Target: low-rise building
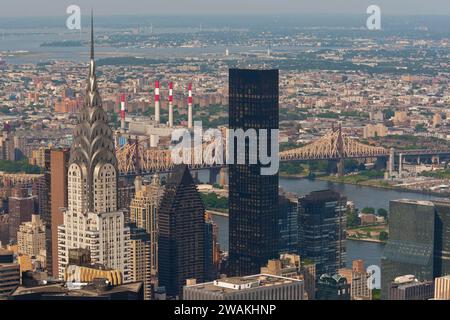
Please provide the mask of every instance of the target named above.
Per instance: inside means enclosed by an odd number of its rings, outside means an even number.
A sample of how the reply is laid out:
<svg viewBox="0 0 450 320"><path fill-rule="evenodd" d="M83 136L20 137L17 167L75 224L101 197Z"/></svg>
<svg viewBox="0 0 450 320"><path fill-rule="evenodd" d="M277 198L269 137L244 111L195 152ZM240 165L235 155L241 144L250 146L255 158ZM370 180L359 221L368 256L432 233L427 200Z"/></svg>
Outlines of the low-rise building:
<svg viewBox="0 0 450 320"><path fill-rule="evenodd" d="M0 298L3 297L8 296L16 287L20 285L20 267L18 263L14 263L14 257L13 252L5 250L0 248Z"/></svg>
<svg viewBox="0 0 450 320"><path fill-rule="evenodd" d="M296 279L263 274L249 276L224 278L211 282L199 284L189 283L183 288L183 300L303 300L304 294L304 281Z"/></svg>
<svg viewBox="0 0 450 320"><path fill-rule="evenodd" d="M338 273L347 279L347 283L350 284L350 294L351 300L372 300L372 291L369 286L370 273L367 273L365 269L363 260L353 260L352 263L352 269L346 268L339 269Z"/></svg>
<svg viewBox="0 0 450 320"><path fill-rule="evenodd" d="M350 284L348 283L346 278L339 274L336 274L332 276L327 274L323 274L319 279L317 285L317 291L316 298L319 300L350 300L351 297Z"/></svg>
<svg viewBox="0 0 450 320"><path fill-rule="evenodd" d="M406 275L395 278L390 287L389 294L389 300L428 300L434 297L434 281L418 281L416 277L412 275Z"/></svg>
<svg viewBox="0 0 450 320"><path fill-rule="evenodd" d="M267 274L302 280L304 281L305 295L305 299L312 300L315 298L316 280L315 274L316 274L315 264L311 261L306 259L301 259L300 255L294 254L281 254L279 259L275 259L269 260L267 266L261 268L261 274Z"/></svg>
<svg viewBox="0 0 450 320"><path fill-rule="evenodd" d="M434 299L437 300L450 300L450 275L448 275L443 277L439 277L435 279L435 284Z"/></svg>

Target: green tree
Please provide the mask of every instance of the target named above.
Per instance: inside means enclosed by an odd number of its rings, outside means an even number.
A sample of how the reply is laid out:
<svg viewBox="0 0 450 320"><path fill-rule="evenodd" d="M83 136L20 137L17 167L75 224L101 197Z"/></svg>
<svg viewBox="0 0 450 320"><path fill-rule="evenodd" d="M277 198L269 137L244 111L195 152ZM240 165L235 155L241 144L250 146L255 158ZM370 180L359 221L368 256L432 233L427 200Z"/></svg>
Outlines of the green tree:
<svg viewBox="0 0 450 320"><path fill-rule="evenodd" d="M387 241L388 239L388 233L385 231L381 231L379 235L379 240L382 241Z"/></svg>
<svg viewBox="0 0 450 320"><path fill-rule="evenodd" d="M347 227L354 227L359 226L360 222L359 223L359 218L356 210L348 209L346 215L347 213Z"/></svg>
<svg viewBox="0 0 450 320"><path fill-rule="evenodd" d="M373 214L375 213L375 209L371 207L366 207L362 209L362 213L369 214Z"/></svg>
<svg viewBox="0 0 450 320"><path fill-rule="evenodd" d="M381 300L381 290L379 289L373 289L372 292L372 300Z"/></svg>
<svg viewBox="0 0 450 320"><path fill-rule="evenodd" d="M16 173L23 172L29 174L37 174L41 173L41 168L37 166L31 165L29 164L27 159L23 159L23 160L18 161L0 160L0 171L3 171L9 173Z"/></svg>
<svg viewBox="0 0 450 320"><path fill-rule="evenodd" d="M201 194L202 199L204 204L207 209L218 209L223 211L228 209L228 200L227 198L218 196L216 193L209 193L205 194Z"/></svg>
<svg viewBox="0 0 450 320"><path fill-rule="evenodd" d="M388 211L387 210L383 208L379 208L377 211L377 214L380 216L385 218L386 219L388 215Z"/></svg>

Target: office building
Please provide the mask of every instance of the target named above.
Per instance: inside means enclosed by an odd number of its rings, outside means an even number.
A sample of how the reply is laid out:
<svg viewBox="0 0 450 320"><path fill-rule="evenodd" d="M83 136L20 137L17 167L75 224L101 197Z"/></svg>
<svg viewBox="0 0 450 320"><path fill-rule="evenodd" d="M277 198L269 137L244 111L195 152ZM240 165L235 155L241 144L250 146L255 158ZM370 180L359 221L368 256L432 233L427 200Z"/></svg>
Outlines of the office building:
<svg viewBox="0 0 450 320"><path fill-rule="evenodd" d="M391 282L396 278L405 274L414 275L420 282L427 281L432 281L436 278L450 273L450 233L450 201L436 200L431 201L409 200L404 199L390 202L389 219L389 240L381 256L381 273L382 299L387 299Z"/></svg>
<svg viewBox="0 0 450 320"><path fill-rule="evenodd" d="M19 228L17 235L18 253L21 254L27 255L31 257L36 257L40 255L42 251L46 251L45 231L45 227L39 215L32 214L32 220L29 222L22 223Z"/></svg>
<svg viewBox="0 0 450 320"><path fill-rule="evenodd" d="M70 154L70 149L52 149L50 153L50 163L48 171L50 172L50 213L49 218L45 219L43 218L46 224L47 244L47 261L48 271L53 277L57 277L59 268L58 263L58 226L63 224L63 209L68 207L68 195L67 191L68 185L68 169Z"/></svg>
<svg viewBox="0 0 450 320"><path fill-rule="evenodd" d="M9 244L10 240L9 231L9 215L7 214L0 214L0 243L1 245L5 245Z"/></svg>
<svg viewBox="0 0 450 320"><path fill-rule="evenodd" d="M315 264L310 261L302 259L298 254L285 254L280 255L279 259L272 259L268 261L267 266L261 268L261 274L266 274L280 276L290 278L303 280L305 292L305 299L310 300L315 299L316 279Z"/></svg>
<svg viewBox="0 0 450 320"><path fill-rule="evenodd" d="M298 204L297 199L292 199L284 195L279 195L279 215L278 219L279 233L279 244L278 251L280 254L285 253L298 252Z"/></svg>
<svg viewBox="0 0 450 320"><path fill-rule="evenodd" d="M346 198L342 196L338 193L330 190L312 192L308 195L299 198L298 210L299 218L299 235L298 239L299 245L299 252L303 259L311 259L316 265L316 275L320 276L325 273L334 274L341 268L345 267L346 255L346 248L345 244L346 236Z"/></svg>
<svg viewBox="0 0 450 320"><path fill-rule="evenodd" d="M262 266L266 264L268 260L277 256L278 246L277 226L278 208L278 173L272 174L262 174L262 169L267 167L261 164L260 157L256 158L256 154L250 154L250 150L261 150L261 146L256 148L255 144L264 140L260 138L261 129L267 130L267 143L266 150L271 150L272 144L278 145L278 141L272 141L271 134L279 127L279 108L278 103L279 93L278 82L279 78L278 70L253 70L229 69L229 130L237 130L241 129L245 132L255 131L257 141L247 138L244 144L244 153L238 152L238 140L228 137L235 142L233 150L227 150L235 154L229 167L229 274L235 276L241 276L257 274ZM245 159L245 164L238 164L238 159ZM230 141L227 145L232 149Z"/></svg>
<svg viewBox="0 0 450 320"><path fill-rule="evenodd" d="M138 176L135 180L135 195L130 204L130 221L135 224L138 228L142 228L149 234L150 240L150 263L152 282L157 287L158 271L158 210L164 191L164 186L162 186L158 175L154 175L150 184L143 184L142 178Z"/></svg>
<svg viewBox="0 0 450 320"><path fill-rule="evenodd" d="M389 300L428 300L434 297L434 281L425 281L421 282L416 279L413 275L407 275L395 278L390 287L389 294Z"/></svg>
<svg viewBox="0 0 450 320"><path fill-rule="evenodd" d="M434 299L437 300L450 300L450 275L446 275L448 276L439 277L435 279L435 286Z"/></svg>
<svg viewBox="0 0 450 320"><path fill-rule="evenodd" d="M323 274L319 279L317 285L317 291L316 296L317 300L350 300L351 296L350 291L350 284L348 283L346 278L341 275L337 274L333 275Z"/></svg>
<svg viewBox="0 0 450 320"><path fill-rule="evenodd" d="M14 263L13 254L12 252L0 248L0 298L7 296L20 284L20 267L18 263Z"/></svg>
<svg viewBox="0 0 450 320"><path fill-rule="evenodd" d="M69 262L69 250L73 248L84 248L90 251L92 263L101 264L108 268L121 271L126 284L129 277L130 230L125 224L125 217L124 212L118 210L117 191L118 172L113 133L108 124L108 117L102 106L102 101L98 89L95 69L93 35L93 27L91 33L91 52L88 82L86 90L84 104L78 115L78 123L74 131L74 140L71 147L68 174L68 207L63 213L63 224L58 227L58 258L59 278L63 279L66 266Z"/></svg>
<svg viewBox="0 0 450 320"><path fill-rule="evenodd" d="M15 154L14 135L11 133L11 129L9 125L10 124L4 123L4 126L0 136L0 160L6 160L15 161Z"/></svg>
<svg viewBox="0 0 450 320"><path fill-rule="evenodd" d="M187 279L194 278L203 283L205 275L204 267L205 263L204 258L205 248L205 210L199 193L187 166L185 165L179 165L174 167L168 179L166 186L164 195L160 204L158 226L159 231L158 258L159 286L164 286L168 296L175 297L180 295Z"/></svg>
<svg viewBox="0 0 450 320"><path fill-rule="evenodd" d="M216 223L212 219L211 214L207 213L205 215L205 252L204 256L205 266L205 281L210 281L215 279L219 276L220 260L220 246L218 242L218 227Z"/></svg>
<svg viewBox="0 0 450 320"><path fill-rule="evenodd" d="M132 224L130 224L130 264L130 273L129 280L132 282L136 282L140 281L143 283L144 293L144 300L151 300L153 288L151 268L151 245L150 236L145 229L139 228Z"/></svg>
<svg viewBox="0 0 450 320"><path fill-rule="evenodd" d="M260 274L250 276L223 278L216 280L212 282L186 285L183 290L183 300L303 300L304 296L304 285L302 280L271 275Z"/></svg>
<svg viewBox="0 0 450 320"><path fill-rule="evenodd" d="M36 196L28 196L28 190L24 187L20 187L13 188L13 195L9 199L9 233L10 237L13 242L17 242L17 233L19 229L20 224L31 220L31 216L35 213L35 204Z"/></svg>
<svg viewBox="0 0 450 320"><path fill-rule="evenodd" d="M345 268L338 269L338 274L339 274L347 279L348 284L350 284L350 292L351 300L372 300L372 291L369 286L370 274L365 271L363 260L353 260L351 269Z"/></svg>

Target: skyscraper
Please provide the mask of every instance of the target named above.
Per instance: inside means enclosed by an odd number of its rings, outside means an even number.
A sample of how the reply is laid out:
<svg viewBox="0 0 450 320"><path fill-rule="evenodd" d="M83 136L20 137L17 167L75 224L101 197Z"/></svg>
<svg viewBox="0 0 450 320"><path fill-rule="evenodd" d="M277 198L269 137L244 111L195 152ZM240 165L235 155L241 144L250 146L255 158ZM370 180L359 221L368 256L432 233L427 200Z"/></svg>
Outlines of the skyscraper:
<svg viewBox="0 0 450 320"><path fill-rule="evenodd" d="M279 238L278 251L280 254L285 253L294 253L298 251L298 204L297 199L291 199L284 195L279 195L279 214L278 218Z"/></svg>
<svg viewBox="0 0 450 320"><path fill-rule="evenodd" d="M167 182L164 195L160 204L158 225L159 229L158 260L159 285L165 287L167 295L174 297L180 295L187 279L195 278L199 282L203 282L205 277L204 266L205 222L205 210L199 193L187 166L185 165L179 165L174 168Z"/></svg>
<svg viewBox="0 0 450 320"><path fill-rule="evenodd" d="M205 253L204 257L205 265L204 269L205 271L205 280L213 280L217 279L219 270L220 258L220 247L218 243L218 227L216 223L212 219L211 214L206 213L205 218L205 247L204 245Z"/></svg>
<svg viewBox="0 0 450 320"><path fill-rule="evenodd" d="M244 155L239 155L237 151L238 143L234 144L234 159L228 159L235 161L229 167L229 273L235 276L256 275L269 259L277 257L278 173L271 175L264 175L260 173L263 166L259 158L256 164L250 164L249 160L255 156L249 152L251 148L249 138L245 143L245 150ZM229 69L229 130L256 130L257 140L260 141L260 129L265 129L269 132L273 129L278 129L278 70L251 70ZM278 141L271 141L270 133L267 133L267 151L273 142L278 145ZM245 156L245 164L237 164L237 158ZM261 144L255 149L261 151Z"/></svg>
<svg viewBox="0 0 450 320"><path fill-rule="evenodd" d="M128 279L130 229L125 226L125 217L123 211L118 211L117 198L117 181L118 177L117 162L112 131L108 125L108 117L102 106L102 101L98 89L95 71L94 52L94 36L92 27L91 32L91 50L89 72L84 104L78 116L78 123L74 132L74 141L71 148L68 173L68 208L64 213L64 223L58 227L58 252L59 276L63 279L65 266L68 264L69 248L85 248L90 250L92 262L99 263L122 272L125 283Z"/></svg>
<svg viewBox="0 0 450 320"><path fill-rule="evenodd" d="M158 269L158 210L164 192L164 188L161 184L160 179L158 175L154 175L150 184L143 184L141 176L136 177L135 182L135 195L130 205L130 221L140 228L142 228L149 234L150 248L150 265L152 282L156 287L157 283Z"/></svg>
<svg viewBox="0 0 450 320"><path fill-rule="evenodd" d="M345 245L346 213L346 198L342 196L338 193L330 190L311 192L310 194L299 198L298 208L299 220L299 250L301 257L313 260L316 264L316 271L318 277L326 273L333 275L341 268L345 267L346 255Z"/></svg>
<svg viewBox="0 0 450 320"><path fill-rule="evenodd" d="M36 213L35 212L35 205L36 197L28 195L28 190L24 187L19 186L13 189L13 195L9 199L9 230L9 234L12 241L17 241L17 233L19 229L20 224L31 220L32 214Z"/></svg>
<svg viewBox="0 0 450 320"><path fill-rule="evenodd" d="M68 186L68 177L67 177L70 154L70 149L54 149L50 151L50 203L50 217L43 220L46 224L47 244L47 266L49 273L54 277L58 277L58 245L57 241L58 237L58 226L63 224L63 215L62 208L67 208L68 204L68 194L67 190Z"/></svg>
<svg viewBox="0 0 450 320"><path fill-rule="evenodd" d="M129 280L133 282L142 282L144 289L144 299L149 301L152 297L152 286L151 261L151 253L150 255L151 246L150 235L146 231L146 230L138 227L134 224L130 224L130 275Z"/></svg>
<svg viewBox="0 0 450 320"><path fill-rule="evenodd" d="M450 273L450 244L448 240L450 236L450 201L421 201L404 199L390 202L389 219L389 240L383 252L381 259L381 271L382 299L388 299L390 284L396 277L406 275L414 275L420 281L431 281L436 278Z"/></svg>

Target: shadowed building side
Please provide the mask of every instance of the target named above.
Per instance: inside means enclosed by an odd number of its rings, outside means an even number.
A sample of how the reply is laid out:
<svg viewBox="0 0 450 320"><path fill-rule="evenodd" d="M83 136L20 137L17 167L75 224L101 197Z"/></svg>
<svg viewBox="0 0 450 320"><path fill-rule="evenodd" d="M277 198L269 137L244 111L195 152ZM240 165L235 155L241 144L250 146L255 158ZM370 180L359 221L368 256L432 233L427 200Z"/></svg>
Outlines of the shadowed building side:
<svg viewBox="0 0 450 320"><path fill-rule="evenodd" d="M175 167L169 178L165 189L165 193L160 204L158 226L159 231L158 258L159 285L165 287L167 295L173 297L179 296L182 292L182 287L186 284L186 280L194 278L199 282L203 282L205 277L204 263L205 229L205 210L199 193L186 165L181 165Z"/></svg>

